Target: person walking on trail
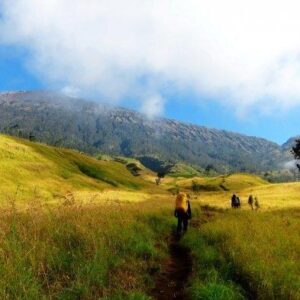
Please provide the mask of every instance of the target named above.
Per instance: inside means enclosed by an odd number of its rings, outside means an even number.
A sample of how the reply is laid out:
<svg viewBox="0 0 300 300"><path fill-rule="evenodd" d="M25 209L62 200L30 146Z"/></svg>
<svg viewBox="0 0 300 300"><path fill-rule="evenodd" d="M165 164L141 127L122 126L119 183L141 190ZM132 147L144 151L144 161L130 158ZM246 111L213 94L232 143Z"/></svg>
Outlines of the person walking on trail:
<svg viewBox="0 0 300 300"><path fill-rule="evenodd" d="M260 203L259 205L258 199L256 196L254 199L254 205L256 210L258 210L260 207Z"/></svg>
<svg viewBox="0 0 300 300"><path fill-rule="evenodd" d="M238 206L238 200L236 194L233 194L231 198L231 207L233 208L237 208Z"/></svg>
<svg viewBox="0 0 300 300"><path fill-rule="evenodd" d="M231 198L231 207L234 208L240 208L241 204L240 198L235 194L233 194Z"/></svg>
<svg viewBox="0 0 300 300"><path fill-rule="evenodd" d="M250 195L248 199L248 203L252 210L254 210L254 206L253 205L254 203L254 199L252 195Z"/></svg>
<svg viewBox="0 0 300 300"><path fill-rule="evenodd" d="M178 219L177 230L177 234L181 234L182 231L186 233L188 226L188 222L191 218L192 216L191 207L189 199L189 196L185 194L187 193L179 192L176 198L175 205L175 209L174 214L177 219Z"/></svg>

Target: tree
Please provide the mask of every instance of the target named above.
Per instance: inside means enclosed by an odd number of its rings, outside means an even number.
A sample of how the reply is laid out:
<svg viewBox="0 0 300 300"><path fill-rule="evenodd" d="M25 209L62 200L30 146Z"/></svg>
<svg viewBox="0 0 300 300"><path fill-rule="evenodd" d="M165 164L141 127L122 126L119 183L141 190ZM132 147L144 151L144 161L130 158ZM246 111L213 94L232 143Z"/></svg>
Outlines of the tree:
<svg viewBox="0 0 300 300"><path fill-rule="evenodd" d="M165 177L165 173L163 172L158 172L157 175L157 177L155 181L158 186L161 182L161 179Z"/></svg>
<svg viewBox="0 0 300 300"><path fill-rule="evenodd" d="M300 160L300 139L298 139L295 141L295 145L292 149L291 152L296 160ZM300 163L295 164L297 165L297 167L299 170L300 172Z"/></svg>
<svg viewBox="0 0 300 300"><path fill-rule="evenodd" d="M202 187L200 184L195 181L192 181L192 190L196 193L200 192Z"/></svg>
<svg viewBox="0 0 300 300"><path fill-rule="evenodd" d="M34 132L30 132L29 135L29 140L31 141L35 141L36 139L34 134L32 133Z"/></svg>
<svg viewBox="0 0 300 300"><path fill-rule="evenodd" d="M209 175L211 172L212 171L215 169L213 165L212 164L208 164L205 169L206 174Z"/></svg>

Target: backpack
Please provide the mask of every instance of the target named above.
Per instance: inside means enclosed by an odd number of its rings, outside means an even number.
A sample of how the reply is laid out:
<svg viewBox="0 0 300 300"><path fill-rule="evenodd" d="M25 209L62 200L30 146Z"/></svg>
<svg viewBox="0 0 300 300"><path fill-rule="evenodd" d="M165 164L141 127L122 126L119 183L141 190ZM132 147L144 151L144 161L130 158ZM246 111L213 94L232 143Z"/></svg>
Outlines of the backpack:
<svg viewBox="0 0 300 300"><path fill-rule="evenodd" d="M180 210L186 212L187 212L188 208L186 202L187 196L186 194L181 192L181 193L178 194L176 198L175 204L175 208L176 210Z"/></svg>

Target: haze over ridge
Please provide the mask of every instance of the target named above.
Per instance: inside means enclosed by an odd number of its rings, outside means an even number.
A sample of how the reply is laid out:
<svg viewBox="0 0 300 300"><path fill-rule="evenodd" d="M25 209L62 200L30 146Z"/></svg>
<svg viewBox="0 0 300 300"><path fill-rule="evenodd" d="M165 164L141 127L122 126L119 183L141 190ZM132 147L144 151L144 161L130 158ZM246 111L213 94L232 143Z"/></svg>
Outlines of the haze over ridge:
<svg viewBox="0 0 300 300"><path fill-rule="evenodd" d="M277 144L261 138L253 137L223 130L219 130L163 118L149 119L142 114L127 109L115 107L108 107L102 104L69 97L50 92L26 92L24 93L9 93L0 95L0 131L27 138L32 136L39 141L45 142L53 145L73 148L93 154L102 153L140 158L146 163L154 159L173 162L184 162L202 168L213 165L215 169L221 172L236 171L245 171L254 172L280 169L285 162L292 159L288 151Z"/></svg>

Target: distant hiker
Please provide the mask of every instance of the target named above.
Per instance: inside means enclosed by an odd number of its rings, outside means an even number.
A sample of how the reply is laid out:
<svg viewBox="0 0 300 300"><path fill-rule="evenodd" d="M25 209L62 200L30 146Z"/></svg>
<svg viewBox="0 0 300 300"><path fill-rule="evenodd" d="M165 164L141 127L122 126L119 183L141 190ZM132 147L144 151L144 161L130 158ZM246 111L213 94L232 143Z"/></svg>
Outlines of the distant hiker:
<svg viewBox="0 0 300 300"><path fill-rule="evenodd" d="M187 202L188 207L187 212L189 219L193 218L192 217L191 207L190 202L191 197L190 194L187 194L187 199L188 197Z"/></svg>
<svg viewBox="0 0 300 300"><path fill-rule="evenodd" d="M252 195L250 195L248 199L248 203L252 210L254 209L253 204L254 204L254 200Z"/></svg>
<svg viewBox="0 0 300 300"><path fill-rule="evenodd" d="M174 214L177 219L178 219L177 230L177 234L179 234L183 231L184 232L186 232L188 227L188 221L192 216L190 203L189 198L191 198L184 193L182 192L179 192L176 198L175 205L175 209Z"/></svg>
<svg viewBox="0 0 300 300"><path fill-rule="evenodd" d="M234 208L238 208L240 205L240 201L238 197L237 198L236 194L233 194L231 200L231 207Z"/></svg>
<svg viewBox="0 0 300 300"><path fill-rule="evenodd" d="M256 196L254 199L254 205L256 210L258 210L260 207L258 200L258 199Z"/></svg>
<svg viewBox="0 0 300 300"><path fill-rule="evenodd" d="M234 208L235 206L236 200L236 196L234 193L231 198L231 207Z"/></svg>
<svg viewBox="0 0 300 300"><path fill-rule="evenodd" d="M237 208L240 208L241 204L240 198L238 196L237 198Z"/></svg>

